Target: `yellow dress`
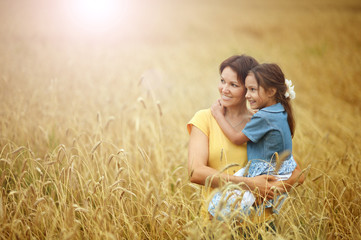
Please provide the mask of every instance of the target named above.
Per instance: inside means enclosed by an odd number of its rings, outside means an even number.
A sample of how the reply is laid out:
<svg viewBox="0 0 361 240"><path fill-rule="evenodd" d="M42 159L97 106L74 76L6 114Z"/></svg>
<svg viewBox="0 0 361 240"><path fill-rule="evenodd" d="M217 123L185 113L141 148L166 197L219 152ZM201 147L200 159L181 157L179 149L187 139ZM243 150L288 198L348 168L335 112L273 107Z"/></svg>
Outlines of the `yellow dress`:
<svg viewBox="0 0 361 240"><path fill-rule="evenodd" d="M225 173L232 175L247 164L247 145L245 144L239 146L232 143L224 134L216 121L213 117L211 113L210 109L205 109L197 112L189 122L187 125L188 132L191 133L192 126L196 126L198 128L208 137L209 141L209 153L208 166L219 171L224 169L227 166L231 164L239 164L239 166L234 166L227 169ZM208 202L207 200L211 190L206 191L204 186L202 186L203 204L201 215L206 218L208 218ZM272 211L268 211L272 209L266 209L266 216L263 216L263 221L270 217ZM254 221L259 222L259 219Z"/></svg>

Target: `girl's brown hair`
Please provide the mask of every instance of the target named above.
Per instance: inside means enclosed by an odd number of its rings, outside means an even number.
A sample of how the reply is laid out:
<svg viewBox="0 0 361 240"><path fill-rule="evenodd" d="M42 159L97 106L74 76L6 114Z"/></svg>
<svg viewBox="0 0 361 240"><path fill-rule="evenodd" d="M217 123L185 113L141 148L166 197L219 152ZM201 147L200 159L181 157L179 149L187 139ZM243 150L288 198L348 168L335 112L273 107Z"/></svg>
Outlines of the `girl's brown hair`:
<svg viewBox="0 0 361 240"><path fill-rule="evenodd" d="M228 58L221 63L219 69L220 75L226 67L230 67L231 69L237 73L238 80L244 85L245 85L245 79L248 73L251 69L255 67L260 64L254 58L250 56L244 55L235 55Z"/></svg>
<svg viewBox="0 0 361 240"><path fill-rule="evenodd" d="M270 64L265 63L257 66L249 71L254 74L256 80L259 86L263 87L266 91L271 88L276 88L275 98L276 102L281 103L285 109L287 113L288 117L287 118L291 133L292 137L294 136L295 128L295 122L291 105L290 98L285 98L285 94L287 90L287 86L285 80L284 74L281 69L277 64L272 63Z"/></svg>

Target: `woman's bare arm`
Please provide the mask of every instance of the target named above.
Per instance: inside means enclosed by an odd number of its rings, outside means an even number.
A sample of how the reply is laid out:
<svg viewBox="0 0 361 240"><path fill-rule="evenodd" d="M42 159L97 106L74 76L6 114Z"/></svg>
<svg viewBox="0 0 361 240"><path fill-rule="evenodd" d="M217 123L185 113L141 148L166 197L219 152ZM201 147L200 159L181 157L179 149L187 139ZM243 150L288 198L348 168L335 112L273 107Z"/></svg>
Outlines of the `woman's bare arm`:
<svg viewBox="0 0 361 240"><path fill-rule="evenodd" d="M287 180L281 181L272 182L271 184L276 187L282 191L289 191L291 190L293 186L297 186L303 184L303 183L305 179L305 175L303 174L301 169L298 163L296 161L297 165L295 169L292 173L291 177Z"/></svg>
<svg viewBox="0 0 361 240"><path fill-rule="evenodd" d="M265 175L258 176L251 178L234 176L223 173L219 174L219 171L208 166L208 159L209 155L208 144L208 138L201 130L196 127L192 126L188 150L188 169L191 182L196 183L204 186L208 177L210 180L210 186L214 188L220 186L222 182L229 181L237 184L244 183L248 186L244 186L245 190L255 190L257 187L261 196L267 196L267 198L273 198L273 192L271 191L272 183L277 181L276 180L275 176Z"/></svg>

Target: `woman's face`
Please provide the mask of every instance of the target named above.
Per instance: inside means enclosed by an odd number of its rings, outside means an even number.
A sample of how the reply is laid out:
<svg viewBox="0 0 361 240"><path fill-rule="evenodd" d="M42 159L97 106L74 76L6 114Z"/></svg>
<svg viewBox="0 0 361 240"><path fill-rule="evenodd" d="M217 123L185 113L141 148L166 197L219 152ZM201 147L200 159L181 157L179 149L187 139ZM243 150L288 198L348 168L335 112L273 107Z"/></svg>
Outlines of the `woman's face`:
<svg viewBox="0 0 361 240"><path fill-rule="evenodd" d="M221 97L221 102L224 107L238 107L242 104L246 102L245 96L246 90L244 86L239 82L237 77L237 73L230 68L231 67L225 67L221 74L221 78L220 83L218 87Z"/></svg>

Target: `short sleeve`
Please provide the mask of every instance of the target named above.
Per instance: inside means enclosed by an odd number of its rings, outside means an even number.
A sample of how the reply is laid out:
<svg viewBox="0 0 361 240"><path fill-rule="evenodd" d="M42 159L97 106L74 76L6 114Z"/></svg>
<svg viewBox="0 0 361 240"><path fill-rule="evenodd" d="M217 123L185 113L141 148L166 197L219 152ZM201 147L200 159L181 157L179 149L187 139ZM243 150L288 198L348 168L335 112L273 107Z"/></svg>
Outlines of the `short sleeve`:
<svg viewBox="0 0 361 240"><path fill-rule="evenodd" d="M192 118L188 123L187 125L187 129L189 134L191 133L192 126L196 126L198 128L208 137L209 137L209 128L210 130L209 123L210 113L209 109L204 109L206 110L201 110L195 113L195 114Z"/></svg>
<svg viewBox="0 0 361 240"><path fill-rule="evenodd" d="M271 126L268 122L266 118L264 118L264 116L256 114L252 117L252 118L246 125L244 129L242 131L252 142L257 143L265 134L271 130L272 130Z"/></svg>

